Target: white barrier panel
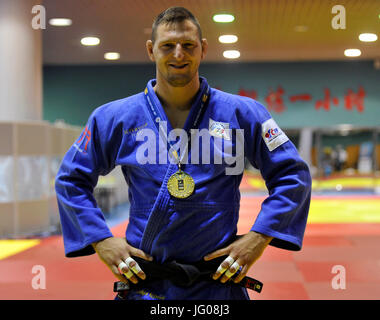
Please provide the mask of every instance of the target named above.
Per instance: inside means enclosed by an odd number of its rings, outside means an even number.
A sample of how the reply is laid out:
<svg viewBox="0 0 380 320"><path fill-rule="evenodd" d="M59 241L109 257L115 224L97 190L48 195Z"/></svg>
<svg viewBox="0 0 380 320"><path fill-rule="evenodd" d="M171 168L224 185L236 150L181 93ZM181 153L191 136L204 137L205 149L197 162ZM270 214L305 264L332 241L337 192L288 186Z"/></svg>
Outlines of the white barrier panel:
<svg viewBox="0 0 380 320"><path fill-rule="evenodd" d="M45 234L60 231L60 222L55 191L55 178L63 157L71 146L79 137L83 128L76 127L60 124L53 125L49 123L40 121L28 121L24 122L0 122L0 238L13 238ZM95 196L107 189L107 210L121 203L128 201L128 188L125 182L120 168L116 168L107 177L100 177L98 185L95 189Z"/></svg>

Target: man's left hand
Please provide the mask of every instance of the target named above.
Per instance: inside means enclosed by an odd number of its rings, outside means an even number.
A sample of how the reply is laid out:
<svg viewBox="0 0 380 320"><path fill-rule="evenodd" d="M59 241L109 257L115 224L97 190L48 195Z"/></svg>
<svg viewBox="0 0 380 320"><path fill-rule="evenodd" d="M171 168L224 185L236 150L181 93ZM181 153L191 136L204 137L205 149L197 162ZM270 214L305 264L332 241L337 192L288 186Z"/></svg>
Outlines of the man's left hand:
<svg viewBox="0 0 380 320"><path fill-rule="evenodd" d="M269 243L274 238L252 231L249 232L226 247L215 251L205 256L204 260L208 261L221 256L228 255L228 256L221 264L212 278L216 281L222 275L223 275L220 280L223 284L227 281L242 267L241 271L234 281L236 283L240 282L246 275L251 266L258 260Z"/></svg>

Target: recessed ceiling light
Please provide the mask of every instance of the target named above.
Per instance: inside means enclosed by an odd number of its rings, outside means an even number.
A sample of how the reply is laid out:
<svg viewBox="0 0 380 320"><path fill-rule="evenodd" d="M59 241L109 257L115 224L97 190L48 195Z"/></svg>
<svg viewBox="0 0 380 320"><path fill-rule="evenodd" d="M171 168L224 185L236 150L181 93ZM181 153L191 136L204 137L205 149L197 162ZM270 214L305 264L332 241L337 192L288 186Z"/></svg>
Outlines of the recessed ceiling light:
<svg viewBox="0 0 380 320"><path fill-rule="evenodd" d="M108 52L104 54L104 58L107 60L116 60L120 59L120 54L116 52Z"/></svg>
<svg viewBox="0 0 380 320"><path fill-rule="evenodd" d="M236 35L221 35L219 38L219 42L224 43L233 43L237 42L238 38Z"/></svg>
<svg viewBox="0 0 380 320"><path fill-rule="evenodd" d="M100 41L100 39L96 37L85 37L81 39L81 44L85 46L94 46L99 45Z"/></svg>
<svg viewBox="0 0 380 320"><path fill-rule="evenodd" d="M299 25L294 27L294 31L299 32L304 32L308 31L308 27L304 25Z"/></svg>
<svg viewBox="0 0 380 320"><path fill-rule="evenodd" d="M240 52L236 50L227 50L223 52L223 56L228 59L235 59L240 57Z"/></svg>
<svg viewBox="0 0 380 320"><path fill-rule="evenodd" d="M363 33L359 35L359 40L365 42L373 42L377 40L378 38L376 34L372 33Z"/></svg>
<svg viewBox="0 0 380 320"><path fill-rule="evenodd" d="M68 26L72 25L72 21L71 19L63 18L53 18L49 20L49 24L53 26Z"/></svg>
<svg viewBox="0 0 380 320"><path fill-rule="evenodd" d="M348 57L357 57L361 55L361 51L358 49L347 49L344 51L344 55Z"/></svg>
<svg viewBox="0 0 380 320"><path fill-rule="evenodd" d="M233 15L229 14L217 14L213 16L213 20L216 22L223 23L228 23L234 21L235 17Z"/></svg>

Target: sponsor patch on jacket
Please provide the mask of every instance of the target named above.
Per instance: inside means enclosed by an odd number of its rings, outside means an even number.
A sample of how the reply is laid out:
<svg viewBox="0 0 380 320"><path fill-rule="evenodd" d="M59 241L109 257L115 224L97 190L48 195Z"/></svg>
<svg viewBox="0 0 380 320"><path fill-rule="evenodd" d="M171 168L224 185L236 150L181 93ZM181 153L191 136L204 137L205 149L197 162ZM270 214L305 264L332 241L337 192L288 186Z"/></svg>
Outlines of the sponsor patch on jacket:
<svg viewBox="0 0 380 320"><path fill-rule="evenodd" d="M270 152L274 150L281 145L289 140L285 133L284 133L272 118L263 123L262 126L262 136Z"/></svg>
<svg viewBox="0 0 380 320"><path fill-rule="evenodd" d="M231 140L230 134L229 123L219 122L215 121L210 118L209 121L209 131L210 135L228 140Z"/></svg>

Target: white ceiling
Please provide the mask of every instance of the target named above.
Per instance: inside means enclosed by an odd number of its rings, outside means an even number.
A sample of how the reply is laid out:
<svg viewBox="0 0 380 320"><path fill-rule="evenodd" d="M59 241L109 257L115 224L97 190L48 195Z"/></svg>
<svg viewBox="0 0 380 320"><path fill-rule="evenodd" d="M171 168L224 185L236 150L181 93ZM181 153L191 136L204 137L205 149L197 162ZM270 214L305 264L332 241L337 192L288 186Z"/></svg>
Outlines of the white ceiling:
<svg viewBox="0 0 380 320"><path fill-rule="evenodd" d="M209 50L205 62L218 62L225 61L221 53L226 49L238 49L241 53L240 61L285 61L320 60L346 60L343 53L346 48L359 48L362 52L360 59L374 59L380 57L380 0L224 0L135 0L44 0L42 4L46 7L47 19L61 17L73 19L73 23L70 27L60 28L47 25L47 29L43 30L43 51L45 64L141 63L149 62L145 49L145 42L150 36L149 30L155 17L162 11L173 5L184 6L194 13L201 25L203 34L209 43ZM332 17L331 8L337 4L344 5L346 12L346 30L334 30L331 26ZM228 24L217 24L212 21L212 15L223 12L235 14L235 21ZM98 47L83 47L80 43L80 38L91 35L99 37L102 41ZM363 32L372 32L377 33L379 40L373 43L363 43L358 40L358 35ZM240 39L234 44L219 44L218 35L235 33ZM104 52L113 51L121 53L121 59L117 62L104 61ZM306 32L295 32L294 28L300 25L308 27Z"/></svg>

